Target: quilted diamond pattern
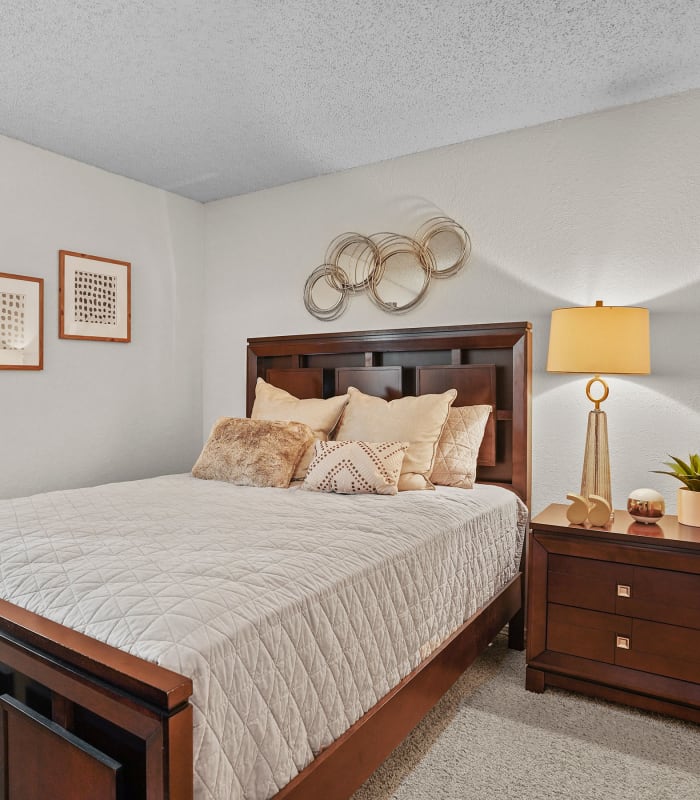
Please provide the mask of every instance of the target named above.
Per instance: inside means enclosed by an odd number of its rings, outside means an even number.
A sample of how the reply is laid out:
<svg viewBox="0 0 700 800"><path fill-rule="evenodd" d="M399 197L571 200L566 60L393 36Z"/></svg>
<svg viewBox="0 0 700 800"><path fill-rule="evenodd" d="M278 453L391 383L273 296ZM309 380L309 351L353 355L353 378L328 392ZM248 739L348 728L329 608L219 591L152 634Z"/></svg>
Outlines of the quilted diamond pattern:
<svg viewBox="0 0 700 800"><path fill-rule="evenodd" d="M350 496L236 486L183 475L0 501L0 597L122 649L192 677L194 685L195 797L199 800L269 799L411 670L516 572L527 512L511 492L493 487L477 487L473 493L452 489L385 496L363 495Z"/></svg>
<svg viewBox="0 0 700 800"><path fill-rule="evenodd" d="M434 484L469 489L473 487L475 481L478 455L488 419L492 409L490 405L473 405L475 406L451 407L439 441L431 479Z"/></svg>

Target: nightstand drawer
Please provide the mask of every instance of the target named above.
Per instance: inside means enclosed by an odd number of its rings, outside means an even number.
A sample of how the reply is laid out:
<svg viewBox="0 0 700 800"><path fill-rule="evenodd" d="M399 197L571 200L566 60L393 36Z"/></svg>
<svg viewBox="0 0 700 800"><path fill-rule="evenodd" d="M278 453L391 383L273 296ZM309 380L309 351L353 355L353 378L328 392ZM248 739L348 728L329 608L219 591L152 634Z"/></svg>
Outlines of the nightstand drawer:
<svg viewBox="0 0 700 800"><path fill-rule="evenodd" d="M572 606L611 613L619 612L617 605L617 585L631 585L634 568L628 565L577 557L551 554L548 560L548 594L547 598L550 603Z"/></svg>
<svg viewBox="0 0 700 800"><path fill-rule="evenodd" d="M700 630L700 574L634 566L627 564L553 554L549 556L548 575L548 602L678 625Z"/></svg>
<svg viewBox="0 0 700 800"><path fill-rule="evenodd" d="M617 597L615 609L616 613L657 622L663 622L700 630L700 575L652 568L635 567L630 583L630 597Z"/></svg>
<svg viewBox="0 0 700 800"><path fill-rule="evenodd" d="M676 626L660 624L641 620L633 620L628 649L617 649L615 661L617 665L691 682L697 682L700 678L700 631Z"/></svg>
<svg viewBox="0 0 700 800"><path fill-rule="evenodd" d="M632 623L630 619L616 615L549 603L548 607L546 649L552 651L608 663L615 663L616 640L618 636L631 637Z"/></svg>

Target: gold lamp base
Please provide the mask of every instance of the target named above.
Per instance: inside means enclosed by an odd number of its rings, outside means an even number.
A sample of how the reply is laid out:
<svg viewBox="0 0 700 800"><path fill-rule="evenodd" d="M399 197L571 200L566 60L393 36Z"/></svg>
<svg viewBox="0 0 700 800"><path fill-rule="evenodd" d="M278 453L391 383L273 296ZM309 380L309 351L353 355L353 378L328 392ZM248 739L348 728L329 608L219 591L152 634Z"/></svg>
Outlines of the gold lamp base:
<svg viewBox="0 0 700 800"><path fill-rule="evenodd" d="M605 412L597 408L589 412L584 459L581 484L581 495L586 498L595 495L602 497L613 507L612 502L609 451L608 446L607 420Z"/></svg>

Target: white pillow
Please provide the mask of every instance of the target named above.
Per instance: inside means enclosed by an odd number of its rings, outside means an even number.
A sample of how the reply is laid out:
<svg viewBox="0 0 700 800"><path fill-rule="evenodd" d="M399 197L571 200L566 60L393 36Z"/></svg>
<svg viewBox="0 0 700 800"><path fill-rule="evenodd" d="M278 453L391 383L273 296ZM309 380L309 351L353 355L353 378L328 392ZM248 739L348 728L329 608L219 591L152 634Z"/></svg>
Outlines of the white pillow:
<svg viewBox="0 0 700 800"><path fill-rule="evenodd" d="M477 461L487 422L492 409L491 405L475 405L471 406L452 407L438 444L436 458L430 478L434 484L465 488L472 488L476 477Z"/></svg>
<svg viewBox="0 0 700 800"><path fill-rule="evenodd" d="M398 491L434 488L429 479L432 470L439 439L446 421L450 407L457 395L456 390L452 389L440 394L428 394L416 397L408 396L388 402L380 398L365 394L354 387L348 387L349 400L335 435L335 440L352 440L368 442L387 442L406 441L410 443L404 458L398 483Z"/></svg>

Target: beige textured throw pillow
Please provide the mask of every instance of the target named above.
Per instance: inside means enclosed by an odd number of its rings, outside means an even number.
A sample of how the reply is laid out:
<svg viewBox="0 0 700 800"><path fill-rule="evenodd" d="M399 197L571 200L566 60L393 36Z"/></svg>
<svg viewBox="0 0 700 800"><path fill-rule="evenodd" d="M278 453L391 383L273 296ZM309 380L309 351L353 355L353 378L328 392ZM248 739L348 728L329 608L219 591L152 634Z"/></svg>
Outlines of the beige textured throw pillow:
<svg viewBox="0 0 700 800"><path fill-rule="evenodd" d="M435 461L430 479L435 484L469 489L473 487L476 476L477 462L479 451L488 419L493 407L489 405L477 405L473 406L451 407L446 423L439 441Z"/></svg>
<svg viewBox="0 0 700 800"><path fill-rule="evenodd" d="M209 438L192 470L193 477L204 479L224 481L238 485L286 488L290 483L300 459L314 440L314 434L310 427L302 423L229 418L221 418L215 423Z"/></svg>
<svg viewBox="0 0 700 800"><path fill-rule="evenodd" d="M315 446L315 455L309 466L302 488L314 491L342 493L347 494L374 494L393 495L397 493L397 485L405 452L409 446L409 442L388 442L374 443L350 441L316 441Z"/></svg>
<svg viewBox="0 0 700 800"><path fill-rule="evenodd" d="M399 491L434 488L429 479L433 466L438 441L447 419L449 409L458 393L453 389L440 394L428 394L417 397L404 397L388 402L380 398L365 394L352 386L348 390L349 400L335 436L335 440L352 440L368 442L378 442L409 441L409 446L404 458L398 483Z"/></svg>
<svg viewBox="0 0 700 800"><path fill-rule="evenodd" d="M266 382L261 378L257 379L255 394L255 399L251 415L251 419L290 421L303 422L313 430L316 439L325 441L336 426L348 400L347 394L324 399L300 399L285 391ZM314 455L313 443L303 455L296 469L294 480L300 480L305 477L309 464Z"/></svg>

